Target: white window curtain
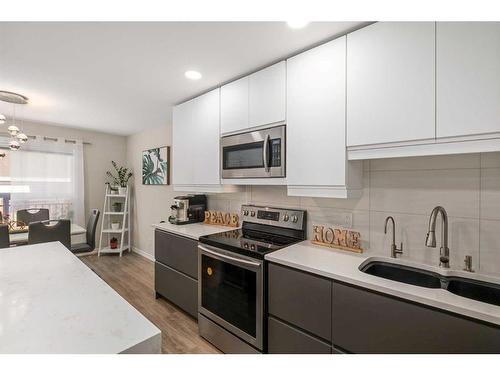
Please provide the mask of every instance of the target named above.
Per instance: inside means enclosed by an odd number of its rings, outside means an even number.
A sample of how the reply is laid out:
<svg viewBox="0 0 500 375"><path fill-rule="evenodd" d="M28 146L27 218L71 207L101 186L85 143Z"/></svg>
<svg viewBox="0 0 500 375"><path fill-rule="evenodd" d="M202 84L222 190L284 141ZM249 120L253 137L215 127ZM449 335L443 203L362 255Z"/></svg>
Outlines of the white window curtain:
<svg viewBox="0 0 500 375"><path fill-rule="evenodd" d="M22 146L20 150L7 152L6 156L0 163L6 163L1 170L0 183L10 185L10 212L15 218L15 212L20 209L31 208L48 208L52 219L68 218L78 225L84 226L85 217L84 206L84 174L83 145L81 141L74 143L66 143L64 139L52 140L46 140L38 135L35 140L31 140Z"/></svg>

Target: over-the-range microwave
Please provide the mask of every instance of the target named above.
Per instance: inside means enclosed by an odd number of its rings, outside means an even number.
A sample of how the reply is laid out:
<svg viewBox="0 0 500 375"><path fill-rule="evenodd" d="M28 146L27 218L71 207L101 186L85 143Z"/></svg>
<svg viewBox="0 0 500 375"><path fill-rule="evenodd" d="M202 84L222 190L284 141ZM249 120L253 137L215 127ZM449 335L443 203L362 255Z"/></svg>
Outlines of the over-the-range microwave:
<svg viewBox="0 0 500 375"><path fill-rule="evenodd" d="M222 178L251 178L286 177L286 144L285 140L286 134L286 125L281 125L264 129L231 135L223 136L220 143L221 151L221 172Z"/></svg>

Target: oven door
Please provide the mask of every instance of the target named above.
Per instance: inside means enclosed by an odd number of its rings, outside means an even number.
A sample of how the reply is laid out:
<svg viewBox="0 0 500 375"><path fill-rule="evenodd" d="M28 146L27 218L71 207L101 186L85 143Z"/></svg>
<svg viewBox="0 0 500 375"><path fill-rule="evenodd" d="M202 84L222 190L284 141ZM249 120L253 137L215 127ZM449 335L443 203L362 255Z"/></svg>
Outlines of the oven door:
<svg viewBox="0 0 500 375"><path fill-rule="evenodd" d="M263 262L258 260L241 256L204 244L198 246L199 251L198 300L199 312L227 330L258 349L263 350Z"/></svg>
<svg viewBox="0 0 500 375"><path fill-rule="evenodd" d="M285 152L286 148L285 141L286 126L282 125L271 128L223 137L221 139L221 164L222 178L252 178L275 177L285 177Z"/></svg>

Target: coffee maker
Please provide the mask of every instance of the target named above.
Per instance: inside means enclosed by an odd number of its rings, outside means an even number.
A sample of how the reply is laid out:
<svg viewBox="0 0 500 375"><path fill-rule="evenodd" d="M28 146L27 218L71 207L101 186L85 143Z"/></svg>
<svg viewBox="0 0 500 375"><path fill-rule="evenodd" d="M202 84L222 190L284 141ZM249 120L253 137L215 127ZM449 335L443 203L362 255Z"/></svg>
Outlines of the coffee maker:
<svg viewBox="0 0 500 375"><path fill-rule="evenodd" d="M193 195L179 196L174 198L174 203L171 207L171 215L169 218L170 223L179 225L200 222L204 221L204 217L207 204L207 199L205 195L199 194L201 195Z"/></svg>

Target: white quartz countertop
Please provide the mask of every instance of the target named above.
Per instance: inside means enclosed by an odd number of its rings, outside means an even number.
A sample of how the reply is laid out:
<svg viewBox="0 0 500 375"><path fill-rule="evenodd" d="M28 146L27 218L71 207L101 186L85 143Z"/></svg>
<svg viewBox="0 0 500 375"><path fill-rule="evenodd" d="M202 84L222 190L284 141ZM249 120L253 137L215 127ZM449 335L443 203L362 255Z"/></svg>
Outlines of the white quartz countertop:
<svg viewBox="0 0 500 375"><path fill-rule="evenodd" d="M195 223L179 225L169 223L168 221L164 223L159 223L151 225L155 228L182 236L197 240L202 236L229 231L236 229L237 228L222 226L212 225L201 223Z"/></svg>
<svg viewBox="0 0 500 375"><path fill-rule="evenodd" d="M308 240L271 253L265 256L266 260L329 278L427 305L439 308L492 323L500 325L500 307L458 296L443 289L434 289L415 286L386 279L361 272L358 267L368 259L373 260L379 260L407 265L432 271L448 276L457 276L482 280L496 283L500 283L499 279L467 272L440 269L439 267L433 267L398 259L379 257L372 257L362 254L357 254L311 244Z"/></svg>
<svg viewBox="0 0 500 375"><path fill-rule="evenodd" d="M59 242L52 242L0 250L0 353L161 353L161 331L148 320Z"/></svg>

